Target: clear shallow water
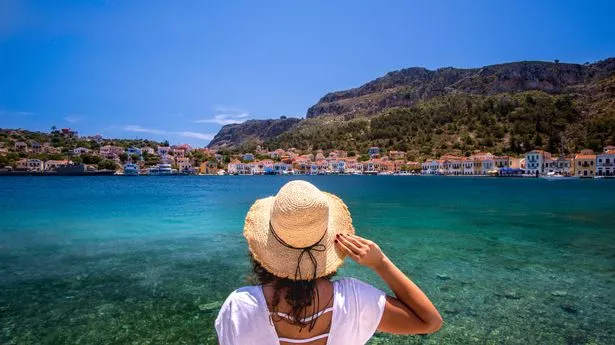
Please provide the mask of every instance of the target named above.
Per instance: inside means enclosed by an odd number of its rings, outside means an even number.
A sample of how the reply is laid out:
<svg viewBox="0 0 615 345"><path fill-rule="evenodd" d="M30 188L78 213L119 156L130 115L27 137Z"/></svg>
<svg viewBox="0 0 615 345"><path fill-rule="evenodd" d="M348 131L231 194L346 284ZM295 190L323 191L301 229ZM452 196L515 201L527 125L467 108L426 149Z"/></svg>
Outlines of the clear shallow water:
<svg viewBox="0 0 615 345"><path fill-rule="evenodd" d="M204 304L223 301L230 291L244 284L248 271L247 248L241 234L245 214L254 199L271 195L291 178L263 176L243 177L101 177L81 178L59 177L0 177L0 344L216 344L213 322L218 310L201 310ZM553 181L517 179L366 176L317 176L304 178L344 199L350 208L358 233L379 243L386 253L426 291L444 316L445 326L436 335L411 337L376 336L369 344L615 344L615 181ZM349 261L338 273L357 277L385 289L375 275Z"/></svg>

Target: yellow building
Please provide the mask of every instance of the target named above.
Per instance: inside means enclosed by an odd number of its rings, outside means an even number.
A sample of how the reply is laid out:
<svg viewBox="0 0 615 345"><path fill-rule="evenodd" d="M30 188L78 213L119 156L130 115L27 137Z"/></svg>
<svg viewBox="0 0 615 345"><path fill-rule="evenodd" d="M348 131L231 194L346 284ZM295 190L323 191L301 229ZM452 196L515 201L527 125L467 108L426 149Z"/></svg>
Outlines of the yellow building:
<svg viewBox="0 0 615 345"><path fill-rule="evenodd" d="M217 174L218 170L217 167L217 163L214 161L206 161L208 162L203 162L200 166L200 174L209 175L213 175Z"/></svg>
<svg viewBox="0 0 615 345"><path fill-rule="evenodd" d="M592 178L595 176L596 162L596 155L590 150L584 150L575 156L574 163L574 174L581 177L586 178Z"/></svg>

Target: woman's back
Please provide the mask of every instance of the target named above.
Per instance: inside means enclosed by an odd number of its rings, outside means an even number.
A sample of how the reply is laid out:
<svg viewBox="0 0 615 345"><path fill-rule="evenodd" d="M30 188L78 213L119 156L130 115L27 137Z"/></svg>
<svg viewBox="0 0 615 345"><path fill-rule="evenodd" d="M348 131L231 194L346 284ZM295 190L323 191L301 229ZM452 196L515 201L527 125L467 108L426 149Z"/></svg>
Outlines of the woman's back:
<svg viewBox="0 0 615 345"><path fill-rule="evenodd" d="M306 326L302 328L285 321L283 316L271 315L269 307L274 292L266 287L256 286L248 286L237 290L231 294L223 305L215 325L220 338L221 345L242 344L258 344L266 345L299 343L319 345L330 344L365 344L377 329L385 306L386 300L384 292L351 277L330 282L323 280L319 287L322 302L317 310L325 312L318 316L313 330L309 332ZM289 306L282 304L277 308L280 312L288 310Z"/></svg>

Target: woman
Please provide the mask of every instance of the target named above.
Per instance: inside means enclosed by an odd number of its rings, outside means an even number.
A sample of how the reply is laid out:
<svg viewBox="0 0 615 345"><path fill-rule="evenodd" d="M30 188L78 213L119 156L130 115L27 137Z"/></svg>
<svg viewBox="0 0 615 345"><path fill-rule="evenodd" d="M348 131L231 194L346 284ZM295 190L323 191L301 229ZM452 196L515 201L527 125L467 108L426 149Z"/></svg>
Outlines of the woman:
<svg viewBox="0 0 615 345"><path fill-rule="evenodd" d="M319 345L365 344L376 331L398 334L423 334L436 332L442 326L442 319L435 307L420 289L386 257L377 244L354 234L351 217L346 205L336 196L319 190L310 183L303 181L292 181L283 186L276 196L257 200L250 209L246 217L244 231L252 257L254 270L259 285L243 287L233 292L223 304L215 323L220 345L268 345L297 343ZM330 280L342 263L346 255L377 273L394 293L395 298L357 279L345 278L335 281Z"/></svg>

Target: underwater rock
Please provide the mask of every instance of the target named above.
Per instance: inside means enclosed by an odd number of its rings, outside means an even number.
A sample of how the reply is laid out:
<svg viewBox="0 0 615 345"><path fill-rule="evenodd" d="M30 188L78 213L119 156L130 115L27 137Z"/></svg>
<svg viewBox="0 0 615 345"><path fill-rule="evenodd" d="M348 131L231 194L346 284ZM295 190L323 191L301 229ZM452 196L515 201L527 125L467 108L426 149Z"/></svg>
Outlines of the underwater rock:
<svg viewBox="0 0 615 345"><path fill-rule="evenodd" d="M451 308L445 308L442 310L444 314L451 315L455 315L460 313L460 310L458 308L454 308L455 307Z"/></svg>
<svg viewBox="0 0 615 345"><path fill-rule="evenodd" d="M560 306L564 311L565 311L571 314L577 314L579 311L576 306L573 305L568 303L565 303Z"/></svg>
<svg viewBox="0 0 615 345"><path fill-rule="evenodd" d="M222 306L222 302L218 301L214 302L204 304L200 304L198 307L201 312L207 312L212 311L218 309Z"/></svg>
<svg viewBox="0 0 615 345"><path fill-rule="evenodd" d="M508 299L517 300L522 298L522 297L518 292L514 291L506 291L503 296Z"/></svg>
<svg viewBox="0 0 615 345"><path fill-rule="evenodd" d="M437 274L437 278L441 279L442 280L449 280L452 278L449 275L445 274Z"/></svg>
<svg viewBox="0 0 615 345"><path fill-rule="evenodd" d="M567 296L567 292L562 290L556 290L551 293L552 296L560 297Z"/></svg>

